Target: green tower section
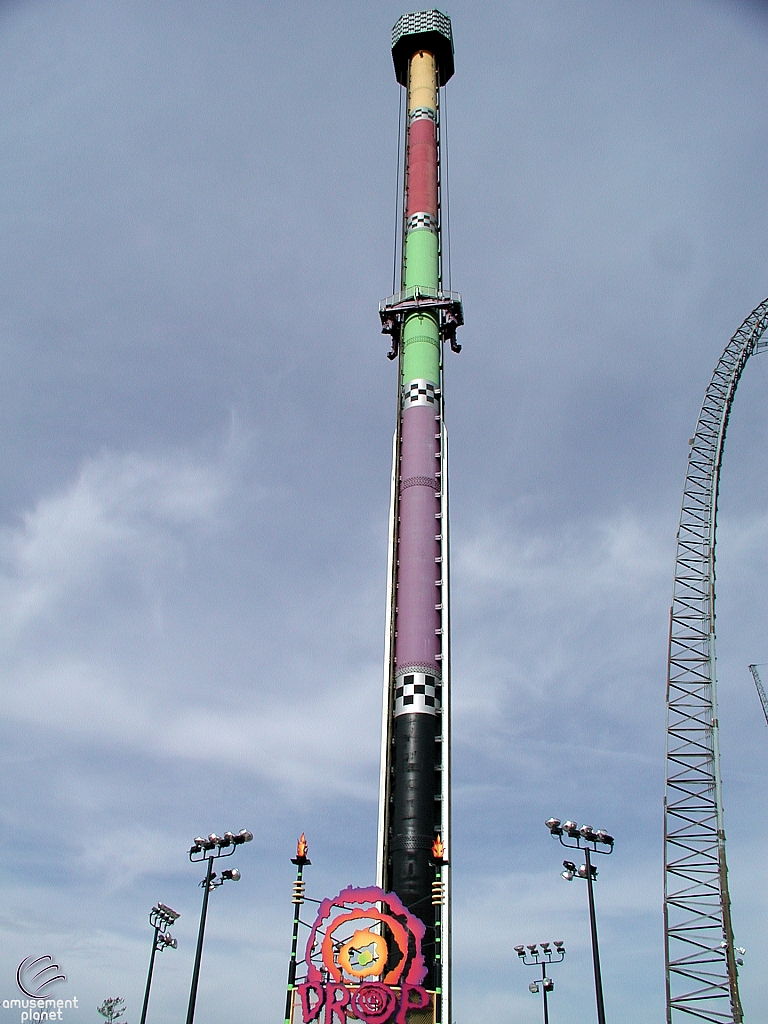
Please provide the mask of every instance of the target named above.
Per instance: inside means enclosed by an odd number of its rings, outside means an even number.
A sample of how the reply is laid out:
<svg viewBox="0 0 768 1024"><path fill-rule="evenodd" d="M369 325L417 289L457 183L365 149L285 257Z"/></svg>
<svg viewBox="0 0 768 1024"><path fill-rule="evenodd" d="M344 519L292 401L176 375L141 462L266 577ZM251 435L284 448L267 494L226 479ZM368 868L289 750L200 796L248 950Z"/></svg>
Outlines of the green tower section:
<svg viewBox="0 0 768 1024"><path fill-rule="evenodd" d="M417 379L423 379L439 385L440 351L438 323L432 314L411 315L405 322L402 337L402 382L404 386ZM411 294L411 289L423 289L426 295L436 295L438 287L438 239L435 233L427 229L411 230L406 239L405 272L405 284L406 294Z"/></svg>

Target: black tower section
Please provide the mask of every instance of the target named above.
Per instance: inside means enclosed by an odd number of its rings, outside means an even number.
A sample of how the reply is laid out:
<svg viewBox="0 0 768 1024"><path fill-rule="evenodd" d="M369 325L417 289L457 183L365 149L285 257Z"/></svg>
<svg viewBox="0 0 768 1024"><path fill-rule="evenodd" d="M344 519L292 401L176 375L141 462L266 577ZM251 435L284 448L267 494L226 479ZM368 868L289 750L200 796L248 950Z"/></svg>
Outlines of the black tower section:
<svg viewBox="0 0 768 1024"><path fill-rule="evenodd" d="M435 834L436 818L435 801L440 792L435 753L436 717L431 715L415 714L398 716L395 725L395 777L397 781L393 799L393 822L399 826L401 832L392 836L390 843L391 889L398 894L405 904L428 927L424 942L425 955L434 950L434 909L431 902L433 874L430 857Z"/></svg>

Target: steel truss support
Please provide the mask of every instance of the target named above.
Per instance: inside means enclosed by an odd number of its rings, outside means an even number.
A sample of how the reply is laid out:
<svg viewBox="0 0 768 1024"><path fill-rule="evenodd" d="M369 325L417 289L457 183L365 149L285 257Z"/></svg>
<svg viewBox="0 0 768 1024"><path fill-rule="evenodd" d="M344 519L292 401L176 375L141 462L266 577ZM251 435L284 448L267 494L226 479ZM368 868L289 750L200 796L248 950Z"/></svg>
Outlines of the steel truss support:
<svg viewBox="0 0 768 1024"><path fill-rule="evenodd" d="M669 640L667 698L667 765L665 803L665 887L664 910L668 1024L693 1017L707 1022L742 1022L727 881L719 757L715 645L715 546L720 470L730 409L746 362L755 351L767 345L760 340L768 324L768 298L752 312L726 346L707 389L690 449L678 534Z"/></svg>

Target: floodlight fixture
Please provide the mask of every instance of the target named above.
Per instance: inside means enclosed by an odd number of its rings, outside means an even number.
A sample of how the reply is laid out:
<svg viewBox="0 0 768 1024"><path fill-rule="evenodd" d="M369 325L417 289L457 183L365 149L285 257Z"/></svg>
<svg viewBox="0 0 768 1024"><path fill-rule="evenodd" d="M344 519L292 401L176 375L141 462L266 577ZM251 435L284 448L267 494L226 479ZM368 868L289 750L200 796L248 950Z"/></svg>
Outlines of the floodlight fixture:
<svg viewBox="0 0 768 1024"><path fill-rule="evenodd" d="M171 908L159 901L156 906L156 907L164 916L168 921L169 925L173 923L180 917L180 913L176 912Z"/></svg>
<svg viewBox="0 0 768 1024"><path fill-rule="evenodd" d="M544 1024L549 1023L547 996L554 988L554 982L547 974L547 967L554 963L559 963L563 961L565 954L562 941L553 942L542 942L538 944L521 945L514 947L519 957L525 965L541 967L541 979L530 983L529 990L532 994L537 994L542 990L543 1000ZM554 944L555 949L551 949Z"/></svg>
<svg viewBox="0 0 768 1024"><path fill-rule="evenodd" d="M597 877L597 869L591 864L591 854L596 853L604 855L612 855L614 848L614 838L603 829L595 831L591 825L586 824L581 827L570 818L561 825L557 818L549 818L546 823L552 835L558 838L562 846L582 850L585 856L585 862L577 870L574 861L563 861L562 878L570 883L576 876L587 880L596 998L598 1024L605 1024L605 1012L600 967L598 941L594 902L593 884Z"/></svg>
<svg viewBox="0 0 768 1024"><path fill-rule="evenodd" d="M206 876L200 884L203 889L203 898L188 1008L186 1020L186 1024L193 1024L198 986L209 894L228 880L237 881L242 877L238 868L224 870L219 878L213 870L214 860L233 855L237 846L253 840L253 835L248 829L242 829L237 835L229 831L220 836L214 832L209 834L207 840L197 836L189 852L189 860L194 863L207 860L207 869Z"/></svg>
<svg viewBox="0 0 768 1024"><path fill-rule="evenodd" d="M178 919L179 915L175 912L161 903L158 903L152 907L149 916L149 920L152 927L159 929L164 926L168 926Z"/></svg>
<svg viewBox="0 0 768 1024"><path fill-rule="evenodd" d="M162 930L175 922L181 915L162 902L158 902L151 910L149 916L149 922L153 929L153 939L143 1006L140 1020L140 1024L145 1024L148 1006L156 952L169 948L176 949L178 945L177 940L168 932Z"/></svg>

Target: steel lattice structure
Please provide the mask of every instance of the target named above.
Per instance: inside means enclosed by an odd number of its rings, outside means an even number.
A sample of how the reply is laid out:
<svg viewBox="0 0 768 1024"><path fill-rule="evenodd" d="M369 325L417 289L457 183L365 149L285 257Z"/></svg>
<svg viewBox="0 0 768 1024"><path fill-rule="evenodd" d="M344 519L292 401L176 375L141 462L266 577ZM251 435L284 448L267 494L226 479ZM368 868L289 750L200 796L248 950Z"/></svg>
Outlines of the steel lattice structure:
<svg viewBox="0 0 768 1024"><path fill-rule="evenodd" d="M768 697L762 684L757 665L751 664L748 667L753 677L767 725L768 725Z"/></svg>
<svg viewBox="0 0 768 1024"><path fill-rule="evenodd" d="M731 406L746 362L755 351L768 343L760 341L768 323L768 298L750 314L726 346L707 389L690 449L678 534L669 640L667 699L667 766L665 804L665 889L664 910L668 1024L684 1018L739 1024L743 1018L739 995L727 878L720 778L716 684L715 631L715 549L720 469Z"/></svg>

